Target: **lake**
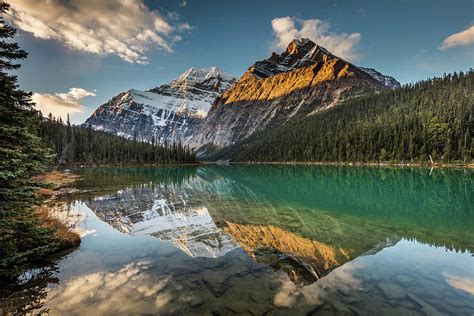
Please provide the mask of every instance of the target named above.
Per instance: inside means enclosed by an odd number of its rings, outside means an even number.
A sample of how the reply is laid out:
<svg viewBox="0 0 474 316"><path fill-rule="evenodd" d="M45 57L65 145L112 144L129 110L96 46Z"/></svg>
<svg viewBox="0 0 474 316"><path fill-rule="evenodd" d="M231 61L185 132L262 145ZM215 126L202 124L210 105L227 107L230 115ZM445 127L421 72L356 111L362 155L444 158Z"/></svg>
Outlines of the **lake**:
<svg viewBox="0 0 474 316"><path fill-rule="evenodd" d="M468 169L385 168L287 165L204 165L200 166L149 168L111 168L74 170L83 176L78 183L79 193L64 198L54 211L56 215L67 219L83 237L79 248L30 273L36 282L18 293L15 304L33 312L48 311L53 315L142 314L192 314L215 315L242 314L303 314L474 315L474 216L473 171Z"/></svg>

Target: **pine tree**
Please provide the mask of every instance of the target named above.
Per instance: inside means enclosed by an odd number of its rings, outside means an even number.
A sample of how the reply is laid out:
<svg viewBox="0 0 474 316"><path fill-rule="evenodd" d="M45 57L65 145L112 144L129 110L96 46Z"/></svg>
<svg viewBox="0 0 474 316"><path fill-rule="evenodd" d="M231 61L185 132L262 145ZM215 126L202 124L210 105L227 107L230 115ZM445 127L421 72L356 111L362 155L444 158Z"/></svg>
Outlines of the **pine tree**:
<svg viewBox="0 0 474 316"><path fill-rule="evenodd" d="M50 147L55 154L55 159L52 163L69 165L74 164L97 164L101 165L114 164L126 165L147 163L145 164L189 163L193 163L197 162L196 156L189 148L184 146L180 143L172 146L158 144L153 137L151 143L144 141L135 141L101 131L94 131L90 125L86 128L69 124L63 125L51 115L48 119L42 121L39 128L39 133L45 146Z"/></svg>
<svg viewBox="0 0 474 316"><path fill-rule="evenodd" d="M39 189L40 184L31 178L42 171L48 157L48 152L42 147L41 140L36 135L38 121L31 98L31 94L23 91L18 88L16 76L6 73L21 66L14 61L23 59L27 57L27 53L11 40L17 32L13 27L6 25L4 19L0 17L0 282L14 279L27 269L33 261L55 249L54 232L50 229L42 227L32 208L37 201L34 192ZM10 6L5 3L0 3L0 9L2 13L6 13Z"/></svg>

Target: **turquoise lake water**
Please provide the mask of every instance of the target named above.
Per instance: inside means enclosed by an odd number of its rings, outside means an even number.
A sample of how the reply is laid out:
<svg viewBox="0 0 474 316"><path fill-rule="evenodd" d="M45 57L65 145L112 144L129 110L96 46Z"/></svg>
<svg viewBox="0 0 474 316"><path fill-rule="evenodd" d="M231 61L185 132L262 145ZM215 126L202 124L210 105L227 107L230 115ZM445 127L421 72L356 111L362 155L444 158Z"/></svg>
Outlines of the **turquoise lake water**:
<svg viewBox="0 0 474 316"><path fill-rule="evenodd" d="M272 165L204 165L195 167L143 168L111 168L74 170L83 176L77 185L81 192L66 197L58 204L55 215L68 221L83 237L79 248L34 273L38 275L36 285L17 294L17 308L33 311L48 311L52 315L143 314L185 314L220 315L239 314L274 315L338 314L435 315L474 315L474 171L466 169L380 168Z"/></svg>

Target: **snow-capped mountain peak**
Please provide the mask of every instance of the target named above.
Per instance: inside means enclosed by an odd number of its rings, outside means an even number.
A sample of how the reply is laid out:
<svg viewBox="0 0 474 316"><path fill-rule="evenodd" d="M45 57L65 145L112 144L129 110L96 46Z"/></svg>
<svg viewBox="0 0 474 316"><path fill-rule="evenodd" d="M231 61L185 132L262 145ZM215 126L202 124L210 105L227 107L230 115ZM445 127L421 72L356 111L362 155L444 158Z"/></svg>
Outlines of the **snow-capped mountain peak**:
<svg viewBox="0 0 474 316"><path fill-rule="evenodd" d="M251 68L251 74L257 78L263 78L270 77L283 72L287 72L295 69L305 67L313 64L338 58L323 47L306 38L299 38L290 42L286 50L282 54L273 53L270 58L256 62Z"/></svg>
<svg viewBox="0 0 474 316"><path fill-rule="evenodd" d="M182 82L193 83L199 83L203 81L219 77L223 79L221 80L231 81L235 79L233 76L223 71L219 67L200 68L196 68L192 67L179 76L177 79L172 81L178 84Z"/></svg>
<svg viewBox="0 0 474 316"><path fill-rule="evenodd" d="M189 69L182 74L176 79L170 82L169 86L181 88L179 89L184 90L191 88L199 89L208 91L212 91L219 94L229 89L236 80L233 76L229 74L224 72L217 67L203 68L193 68L195 67Z"/></svg>
<svg viewBox="0 0 474 316"><path fill-rule="evenodd" d="M270 77L280 73L286 72L316 64L320 64L325 63L331 60L341 60L347 63L349 63L341 58L336 56L323 47L306 38L298 38L290 42L286 50L280 54L273 53L270 58L256 62L250 69L251 74L258 79ZM387 87L393 89L400 87L400 83L392 77L384 75L372 68L357 67L361 70L373 78Z"/></svg>
<svg viewBox="0 0 474 316"><path fill-rule="evenodd" d="M85 122L85 126L91 125L94 129L110 132L128 138L135 138L149 141L153 138L158 142L170 142L184 141L193 133L194 129L207 114L215 99L223 92L230 88L236 82L235 78L215 67L209 68L191 68L169 83L160 86L147 91L132 89L117 95L97 109Z"/></svg>
<svg viewBox="0 0 474 316"><path fill-rule="evenodd" d="M276 134L279 125L304 116L308 116L341 104L347 100L369 91L378 92L392 87L397 83L391 81L380 73L362 69L343 59L336 56L325 48L306 38L299 38L289 43L286 50L280 53L273 53L269 58L258 61L251 65L235 85L223 94L211 109L208 115L196 134L191 139L190 144L197 148L196 153L202 157L222 148L232 146L231 151L242 144L244 140L254 141L249 137L267 129L275 129ZM219 153L216 157L221 154L226 155L225 150Z"/></svg>

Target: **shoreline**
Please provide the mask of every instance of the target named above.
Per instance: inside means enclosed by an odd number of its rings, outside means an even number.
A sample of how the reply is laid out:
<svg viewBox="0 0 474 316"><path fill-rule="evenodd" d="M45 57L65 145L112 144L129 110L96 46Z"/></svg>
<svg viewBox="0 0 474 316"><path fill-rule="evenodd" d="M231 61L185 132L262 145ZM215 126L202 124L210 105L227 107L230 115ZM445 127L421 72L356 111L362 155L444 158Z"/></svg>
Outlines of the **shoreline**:
<svg viewBox="0 0 474 316"><path fill-rule="evenodd" d="M466 163L423 163L419 162L401 163L377 162L334 162L312 161L221 161L201 161L194 163L155 164L91 164L71 164L58 166L60 171L52 171L55 172L63 172L63 170L71 169L100 168L107 168L118 167L122 168L139 167L188 167L195 166L195 167L215 164L220 165L229 165L233 164L240 165L246 164L247 165L315 165L326 166L338 166L361 167L407 167L430 168L453 168L474 169L474 162ZM44 173L49 175L50 172Z"/></svg>
<svg viewBox="0 0 474 316"><path fill-rule="evenodd" d="M203 162L197 162L195 163L183 163L161 164L137 164L133 163L127 164L79 164L81 163L73 164L67 164L55 166L50 166L50 168L56 168L56 167L60 170L71 169L92 168L96 168L119 167L170 167L193 166L198 166L203 165Z"/></svg>
<svg viewBox="0 0 474 316"><path fill-rule="evenodd" d="M59 253L76 247L80 245L81 241L80 235L74 231L63 222L57 218L51 215L51 212L57 204L57 198L65 194L76 192L78 190L73 187L73 183L80 177L72 173L61 171L49 171L34 177L38 180L50 186L39 190L35 193L38 197L43 199L42 203L34 207L35 213L38 217L42 225L42 226L52 228L55 230L55 236L58 241L59 245L58 249L48 256L55 255Z"/></svg>
<svg viewBox="0 0 474 316"><path fill-rule="evenodd" d="M395 163L357 162L324 162L306 161L308 162L300 161L286 161L288 162L279 161L275 162L267 161L203 161L202 165L209 164L228 165L233 164L260 165L309 165L332 166L366 167L408 167L431 168L453 168L474 169L474 163L433 163L435 164L427 163Z"/></svg>

